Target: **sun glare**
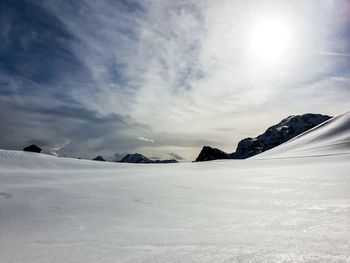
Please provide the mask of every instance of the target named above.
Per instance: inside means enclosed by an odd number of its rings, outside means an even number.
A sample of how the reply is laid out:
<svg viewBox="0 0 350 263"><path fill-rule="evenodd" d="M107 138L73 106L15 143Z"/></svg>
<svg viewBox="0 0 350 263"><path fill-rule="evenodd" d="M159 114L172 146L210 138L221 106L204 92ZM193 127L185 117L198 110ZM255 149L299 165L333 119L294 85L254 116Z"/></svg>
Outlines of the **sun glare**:
<svg viewBox="0 0 350 263"><path fill-rule="evenodd" d="M267 63L270 62L275 62L282 58L287 51L290 46L291 39L291 35L290 30L286 24L281 21L277 19L262 19L255 24L252 28L250 33L249 46L249 52L251 52L253 56Z"/></svg>

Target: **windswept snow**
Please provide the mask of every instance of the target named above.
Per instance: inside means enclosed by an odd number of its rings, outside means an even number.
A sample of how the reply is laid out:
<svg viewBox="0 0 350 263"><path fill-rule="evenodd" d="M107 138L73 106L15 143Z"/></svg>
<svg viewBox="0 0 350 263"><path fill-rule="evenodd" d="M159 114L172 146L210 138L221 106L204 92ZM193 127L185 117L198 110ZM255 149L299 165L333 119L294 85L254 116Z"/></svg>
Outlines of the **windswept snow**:
<svg viewBox="0 0 350 263"><path fill-rule="evenodd" d="M227 160L201 163L163 164L129 164L88 161L54 157L41 154L0 150L0 262L8 263L17 262L35 263L106 262L350 262L350 177L349 114L345 114L326 123L273 150L263 154L267 159Z"/></svg>

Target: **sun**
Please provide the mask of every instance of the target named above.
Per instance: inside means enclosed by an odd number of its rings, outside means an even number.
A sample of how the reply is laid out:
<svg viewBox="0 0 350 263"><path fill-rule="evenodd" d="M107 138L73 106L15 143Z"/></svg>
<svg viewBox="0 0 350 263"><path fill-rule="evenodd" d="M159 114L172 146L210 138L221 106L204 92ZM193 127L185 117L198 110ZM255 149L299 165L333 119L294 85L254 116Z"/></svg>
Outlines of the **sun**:
<svg viewBox="0 0 350 263"><path fill-rule="evenodd" d="M282 59L287 52L291 45L291 32L289 27L284 21L280 19L269 18L265 18L259 20L252 26L249 37L249 44L248 42L249 51L254 57L266 63L271 62L275 62Z"/></svg>

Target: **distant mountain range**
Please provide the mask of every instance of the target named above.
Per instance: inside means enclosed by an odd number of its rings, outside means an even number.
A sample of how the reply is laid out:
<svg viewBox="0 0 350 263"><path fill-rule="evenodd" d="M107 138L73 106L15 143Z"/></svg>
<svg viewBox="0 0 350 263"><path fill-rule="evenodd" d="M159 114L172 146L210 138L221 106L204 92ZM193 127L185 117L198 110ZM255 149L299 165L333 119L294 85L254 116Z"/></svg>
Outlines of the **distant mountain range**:
<svg viewBox="0 0 350 263"><path fill-rule="evenodd" d="M277 124L270 127L263 133L253 138L249 137L244 139L239 142L236 151L232 153L226 153L216 148L213 148L209 146L204 146L195 161L197 162L202 161L206 161L220 159L245 159L263 152L273 148L289 140L314 127L322 123L331 118L331 116L307 113L309 114L297 115L293 115L286 118Z"/></svg>
<svg viewBox="0 0 350 263"><path fill-rule="evenodd" d="M277 124L270 127L263 133L253 138L249 137L244 139L239 142L235 152L227 153L219 149L208 146L204 146L195 161L197 162L221 159L245 159L266 151L286 142L295 137L307 131L332 118L331 116L326 115L307 113L309 114L297 115L292 115L284 119ZM95 161L114 161L124 163L178 163L177 159L159 160L152 160L143 155L138 153L127 154L119 161L116 160L106 159L100 155L94 158ZM36 152L41 152L41 148L36 145L29 145L23 149L23 151Z"/></svg>
<svg viewBox="0 0 350 263"><path fill-rule="evenodd" d="M133 153L135 154L128 154L118 162L127 163L178 163L178 161L174 159L164 160L152 160L148 158L143 155L138 153Z"/></svg>

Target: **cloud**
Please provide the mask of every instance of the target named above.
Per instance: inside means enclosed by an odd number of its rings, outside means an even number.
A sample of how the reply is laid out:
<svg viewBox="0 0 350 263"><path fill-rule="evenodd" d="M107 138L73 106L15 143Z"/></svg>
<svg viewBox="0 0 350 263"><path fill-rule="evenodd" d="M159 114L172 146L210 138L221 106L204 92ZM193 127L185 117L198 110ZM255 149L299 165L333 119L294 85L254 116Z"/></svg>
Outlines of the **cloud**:
<svg viewBox="0 0 350 263"><path fill-rule="evenodd" d="M137 140L141 141L146 142L154 143L154 140L152 139L142 137L138 137Z"/></svg>
<svg viewBox="0 0 350 263"><path fill-rule="evenodd" d="M171 159L172 158L178 160L185 160L185 158L178 154L174 153L168 153L168 157L169 155Z"/></svg>
<svg viewBox="0 0 350 263"><path fill-rule="evenodd" d="M143 152L149 155L164 157L170 152L179 153L186 159L193 159L205 143L231 152L242 137L253 136L279 120L300 110L318 112L333 115L347 110L348 88L335 79L349 79L349 61L343 56L333 54L350 54L348 27L349 23L343 3L317 1L306 4L279 1L233 1L227 0L211 2L203 0L175 1L142 0L92 1L87 0L67 1L44 1L6 0L0 3L0 98L2 114L1 148L18 148L31 141L37 141L49 148L62 145L69 139L69 143L57 151L61 154L94 157L99 151L111 156L116 152ZM256 17L277 15L290 20L295 34L294 48L275 66L260 65L250 53L245 42L251 26ZM322 50L332 55L322 55Z"/></svg>
<svg viewBox="0 0 350 263"><path fill-rule="evenodd" d="M56 156L60 156L59 155L57 152L64 148L66 146L70 143L70 140L66 139L65 142L59 145L56 145L51 148L49 152L51 154Z"/></svg>
<svg viewBox="0 0 350 263"><path fill-rule="evenodd" d="M47 152L53 151L59 155L63 155L89 158L97 153L112 154L119 150L124 151L136 148L137 144L134 139L133 130L148 132L149 128L142 124L137 123L129 117L115 114L102 115L95 111L85 109L77 105L64 105L49 107L41 107L29 105L21 105L1 100L0 107L2 114L0 118L1 123L5 128L0 130L0 137L7 139L2 141L3 148L14 149L19 149L31 143L37 143Z"/></svg>
<svg viewBox="0 0 350 263"><path fill-rule="evenodd" d="M329 52L321 52L321 54L328 55L339 56L346 57L350 57L350 54L339 53Z"/></svg>

